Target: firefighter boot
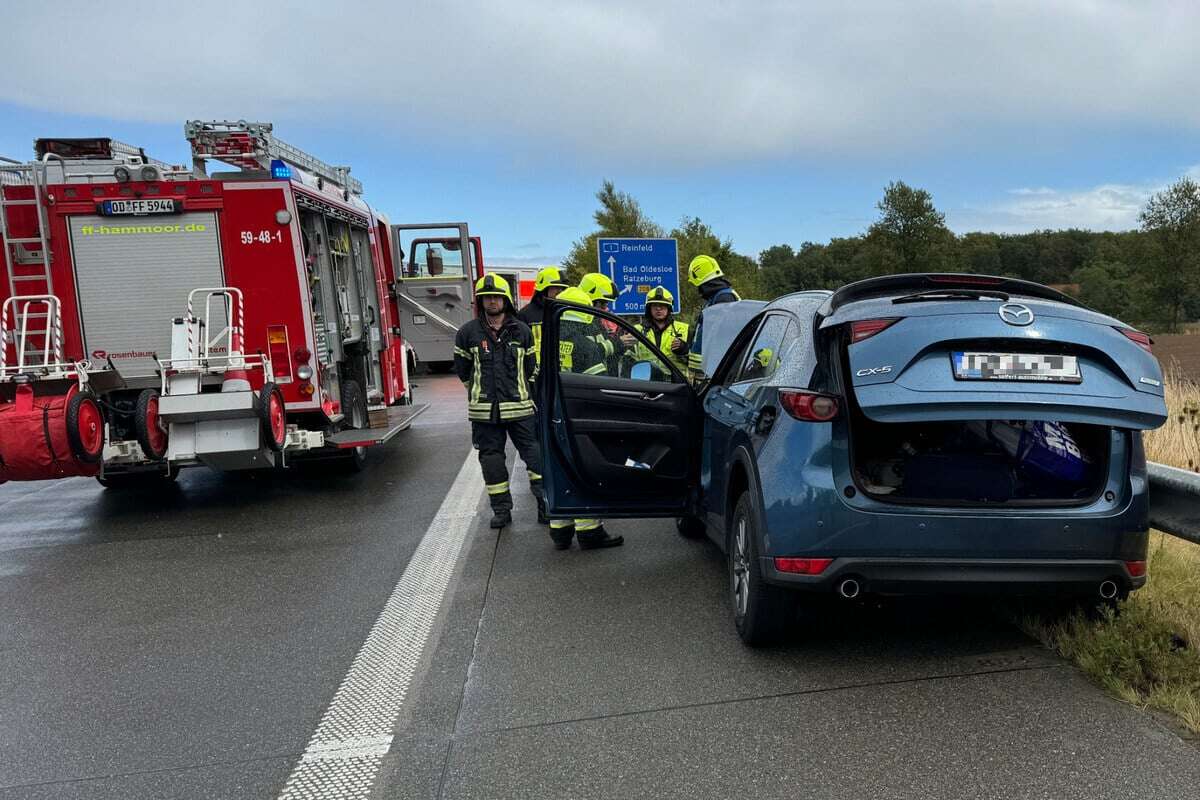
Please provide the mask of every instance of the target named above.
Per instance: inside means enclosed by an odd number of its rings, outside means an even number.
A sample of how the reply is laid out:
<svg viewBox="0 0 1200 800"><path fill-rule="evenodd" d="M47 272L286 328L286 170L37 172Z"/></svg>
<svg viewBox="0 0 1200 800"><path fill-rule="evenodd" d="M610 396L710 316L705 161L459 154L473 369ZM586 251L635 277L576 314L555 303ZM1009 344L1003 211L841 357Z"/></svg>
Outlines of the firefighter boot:
<svg viewBox="0 0 1200 800"><path fill-rule="evenodd" d="M624 540L622 536L612 536L605 531L603 524L589 530L583 531L577 531L577 536L581 550L600 549L621 546Z"/></svg>
<svg viewBox="0 0 1200 800"><path fill-rule="evenodd" d="M489 499L493 512L493 516L489 524L491 529L501 529L512 524L511 510L513 505L511 495L507 490L492 494L489 486Z"/></svg>
<svg viewBox="0 0 1200 800"><path fill-rule="evenodd" d="M547 514L545 500L540 496L536 496L537 508L537 521L539 524L546 525L550 524L550 520Z"/></svg>
<svg viewBox="0 0 1200 800"><path fill-rule="evenodd" d="M572 540L575 535L575 529L573 523L568 520L555 520L550 522L550 535L556 550L564 550L570 548Z"/></svg>

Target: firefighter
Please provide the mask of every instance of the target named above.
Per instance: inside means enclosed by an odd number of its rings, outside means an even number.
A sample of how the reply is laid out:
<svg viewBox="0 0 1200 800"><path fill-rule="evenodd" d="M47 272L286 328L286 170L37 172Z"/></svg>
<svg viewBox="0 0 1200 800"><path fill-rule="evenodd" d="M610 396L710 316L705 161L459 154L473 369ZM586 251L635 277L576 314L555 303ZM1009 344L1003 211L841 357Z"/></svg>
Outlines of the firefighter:
<svg viewBox="0 0 1200 800"><path fill-rule="evenodd" d="M531 328L536 358L540 365L542 323L545 311L545 301L555 299L558 294L569 286L565 279L559 266L547 266L540 270L535 279L534 292L529 302L518 313L518 318Z"/></svg>
<svg viewBox="0 0 1200 800"><path fill-rule="evenodd" d="M562 313L559 324L559 370L565 372L598 375L608 374L606 352L603 345L597 338L595 316L581 311L569 310ZM574 520L550 520L550 534L557 549L569 549L573 535L578 539L581 550L615 547L623 544L623 537L607 534L600 519L579 518ZM593 301L583 290L573 287L563 290L556 299L560 302L589 307Z"/></svg>
<svg viewBox="0 0 1200 800"><path fill-rule="evenodd" d="M645 335L665 357L683 373L687 373L687 354L690 346L688 340L689 326L675 319L673 315L673 295L661 285L648 292L645 307L643 321L635 326L639 332ZM651 355L651 349L639 342L635 344L633 351L633 361L650 361L658 375L665 378L658 366L659 360Z"/></svg>
<svg viewBox="0 0 1200 800"><path fill-rule="evenodd" d="M596 325L597 340L605 350L607 373L614 376L619 374L618 368L622 355L637 342L630 334L620 334L616 324L607 320L599 319ZM608 312L610 303L616 301L617 295L614 281L602 273L588 273L583 276L578 287L582 291L589 297L592 307Z"/></svg>
<svg viewBox="0 0 1200 800"><path fill-rule="evenodd" d="M516 317L510 288L506 279L488 272L475 285L477 316L459 329L456 336L454 364L457 375L468 389L468 417L471 422L473 447L477 450L493 514L489 527L499 529L511 524L512 497L509 487L505 453L506 439L510 438L527 468L532 492L537 502L539 523L548 523L542 491L540 451L534 427L534 402L531 392L537 373L532 334L528 326Z"/></svg>
<svg viewBox="0 0 1200 800"><path fill-rule="evenodd" d="M704 379L702 352L703 309L716 304L739 301L740 297L725 277L716 260L709 255L698 255L689 263L688 274L689 282L698 289L704 304L698 316L688 358L689 374L693 381L698 382Z"/></svg>

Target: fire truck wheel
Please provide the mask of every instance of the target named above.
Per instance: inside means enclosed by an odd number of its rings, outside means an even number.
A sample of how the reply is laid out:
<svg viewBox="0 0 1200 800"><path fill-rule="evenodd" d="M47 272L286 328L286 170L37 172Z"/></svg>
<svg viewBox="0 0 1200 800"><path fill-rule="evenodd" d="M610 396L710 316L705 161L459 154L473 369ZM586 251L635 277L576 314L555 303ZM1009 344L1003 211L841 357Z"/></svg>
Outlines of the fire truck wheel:
<svg viewBox="0 0 1200 800"><path fill-rule="evenodd" d="M432 361L427 363L428 367L431 373L440 374L448 374L453 368L453 361Z"/></svg>
<svg viewBox="0 0 1200 800"><path fill-rule="evenodd" d="M346 427L354 429L364 429L368 427L368 411L365 395L357 382L352 380L342 381L341 390L341 406L345 419ZM361 470L365 463L366 455L366 447L349 448L344 464L353 471Z"/></svg>
<svg viewBox="0 0 1200 800"><path fill-rule="evenodd" d="M261 390L259 397L259 412L263 441L266 446L273 451L278 452L282 451L286 440L286 413L282 393L276 384L268 381Z"/></svg>
<svg viewBox="0 0 1200 800"><path fill-rule="evenodd" d="M168 435L159 418L159 393L152 389L146 389L140 393L137 400L134 421L136 439L145 455L152 460L160 460L167 452Z"/></svg>
<svg viewBox="0 0 1200 800"><path fill-rule="evenodd" d="M81 392L73 395L67 404L66 417L67 437L72 454L80 461L87 463L97 463L102 455L104 443L104 421L101 409L95 398L90 394Z"/></svg>

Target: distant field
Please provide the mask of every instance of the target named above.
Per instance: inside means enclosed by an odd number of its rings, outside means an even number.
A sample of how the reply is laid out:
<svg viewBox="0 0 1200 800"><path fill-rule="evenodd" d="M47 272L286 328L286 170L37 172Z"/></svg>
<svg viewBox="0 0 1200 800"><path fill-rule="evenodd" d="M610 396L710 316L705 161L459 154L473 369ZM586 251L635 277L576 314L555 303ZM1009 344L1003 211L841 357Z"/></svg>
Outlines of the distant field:
<svg viewBox="0 0 1200 800"><path fill-rule="evenodd" d="M1200 334L1176 334L1172 335L1154 335L1154 353L1159 360L1165 372L1175 369L1181 377L1200 382Z"/></svg>

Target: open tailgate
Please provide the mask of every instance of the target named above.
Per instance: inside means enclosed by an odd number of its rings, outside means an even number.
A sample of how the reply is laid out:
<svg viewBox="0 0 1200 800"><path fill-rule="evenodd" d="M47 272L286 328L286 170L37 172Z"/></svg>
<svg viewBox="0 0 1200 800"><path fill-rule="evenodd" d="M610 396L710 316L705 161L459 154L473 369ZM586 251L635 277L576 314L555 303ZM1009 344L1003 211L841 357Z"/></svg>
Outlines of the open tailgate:
<svg viewBox="0 0 1200 800"><path fill-rule="evenodd" d="M1089 312L1074 309L1057 317L1054 309L1031 304L1035 321L1021 328L1007 323L994 312L919 314L903 318L866 339L847 345L850 383L862 412L873 421L898 423L939 420L1020 419L1087 423L1132 429L1153 429L1166 421L1161 369L1155 358L1125 336L1106 318L1087 319ZM909 309L896 308L900 315Z"/></svg>

